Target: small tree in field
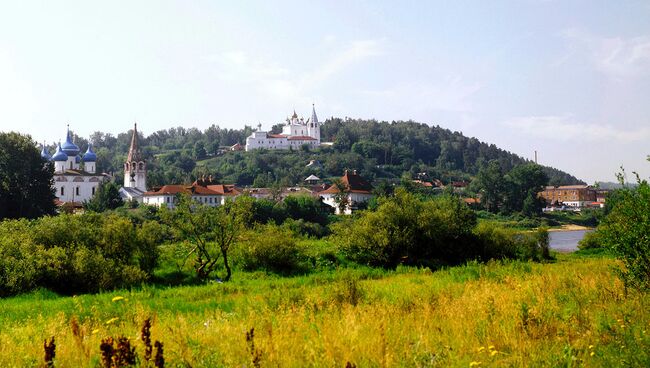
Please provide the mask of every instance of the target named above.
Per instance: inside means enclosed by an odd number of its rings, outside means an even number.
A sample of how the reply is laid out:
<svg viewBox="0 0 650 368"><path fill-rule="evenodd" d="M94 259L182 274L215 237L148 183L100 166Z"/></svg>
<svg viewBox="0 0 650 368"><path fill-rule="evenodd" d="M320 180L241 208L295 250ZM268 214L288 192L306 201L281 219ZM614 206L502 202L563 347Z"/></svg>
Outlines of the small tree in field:
<svg viewBox="0 0 650 368"><path fill-rule="evenodd" d="M194 267L198 277L203 280L207 280L218 267L221 259L226 272L224 281L230 280L232 273L228 257L231 247L236 241L245 224L250 220L251 214L250 201L227 201L224 205L217 207L208 207L192 201L188 196L181 196L174 210L164 210L162 217L171 227L178 231L179 237L192 245L187 257L194 257Z"/></svg>

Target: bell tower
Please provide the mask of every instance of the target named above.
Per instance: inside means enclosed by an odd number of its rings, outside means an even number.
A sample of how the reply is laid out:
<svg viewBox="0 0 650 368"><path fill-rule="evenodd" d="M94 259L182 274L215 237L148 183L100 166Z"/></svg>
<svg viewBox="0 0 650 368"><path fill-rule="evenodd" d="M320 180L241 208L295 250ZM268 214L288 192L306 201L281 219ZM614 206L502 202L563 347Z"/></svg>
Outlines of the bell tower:
<svg viewBox="0 0 650 368"><path fill-rule="evenodd" d="M124 165L124 187L129 188L136 188L142 191L146 191L146 163L140 149L137 128L137 124L134 124L133 133L127 159Z"/></svg>

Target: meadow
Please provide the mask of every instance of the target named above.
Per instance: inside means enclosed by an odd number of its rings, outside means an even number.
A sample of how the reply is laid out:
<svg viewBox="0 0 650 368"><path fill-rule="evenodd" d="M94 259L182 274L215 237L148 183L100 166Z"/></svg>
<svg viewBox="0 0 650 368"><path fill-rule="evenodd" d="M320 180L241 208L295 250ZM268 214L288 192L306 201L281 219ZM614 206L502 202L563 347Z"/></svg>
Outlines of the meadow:
<svg viewBox="0 0 650 368"><path fill-rule="evenodd" d="M555 261L544 263L521 261L493 261L483 264L474 262L433 272L428 269L401 266L392 271L355 266L315 272L304 276L285 277L259 272L236 272L231 282L178 286L146 285L128 290L73 296L60 296L44 289L1 300L0 309L0 367L43 366L43 340L54 336L56 347L55 367L101 367L100 343L103 338L127 336L139 355L140 366L154 366L141 357L145 347L139 332L145 320L151 318L151 339L162 341L166 367L484 367L495 366L601 367L650 365L650 295L626 289L613 271L617 261L605 255L577 254L558 254Z"/></svg>

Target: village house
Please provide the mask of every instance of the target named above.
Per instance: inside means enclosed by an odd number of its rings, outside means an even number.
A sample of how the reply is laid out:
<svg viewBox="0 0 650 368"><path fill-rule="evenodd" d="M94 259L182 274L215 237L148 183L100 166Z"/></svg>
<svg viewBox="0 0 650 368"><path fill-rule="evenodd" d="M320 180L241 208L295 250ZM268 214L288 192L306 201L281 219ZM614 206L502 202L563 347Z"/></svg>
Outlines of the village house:
<svg viewBox="0 0 650 368"><path fill-rule="evenodd" d="M335 183L325 190L318 193L320 197L322 197L324 203L334 208L336 214L351 214L354 210L358 210L363 204L368 202L375 195L372 193L373 187L354 170L351 172L346 169L344 175L339 179L344 188L338 188ZM336 197L344 193L348 194L345 196L347 203L347 205L342 212Z"/></svg>

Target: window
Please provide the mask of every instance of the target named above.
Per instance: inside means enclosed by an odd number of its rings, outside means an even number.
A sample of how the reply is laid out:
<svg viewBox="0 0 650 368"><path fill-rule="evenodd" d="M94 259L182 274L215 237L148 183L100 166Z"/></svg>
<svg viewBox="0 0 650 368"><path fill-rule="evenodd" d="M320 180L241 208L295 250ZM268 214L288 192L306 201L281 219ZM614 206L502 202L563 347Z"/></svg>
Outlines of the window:
<svg viewBox="0 0 650 368"><path fill-rule="evenodd" d="M70 161L69 166L70 170L71 169L73 168L73 164L72 161Z"/></svg>
<svg viewBox="0 0 650 368"><path fill-rule="evenodd" d="M60 194L61 192L61 196L65 195L65 192L64 187L61 187Z"/></svg>
<svg viewBox="0 0 650 368"><path fill-rule="evenodd" d="M167 204L168 203L170 203L170 197L166 197Z"/></svg>
<svg viewBox="0 0 650 368"><path fill-rule="evenodd" d="M80 188L77 186L75 189L75 195L78 196L80 195Z"/></svg>
<svg viewBox="0 0 650 368"><path fill-rule="evenodd" d="M95 192L96 188L94 186L91 191L93 196L94 194L95 196Z"/></svg>

